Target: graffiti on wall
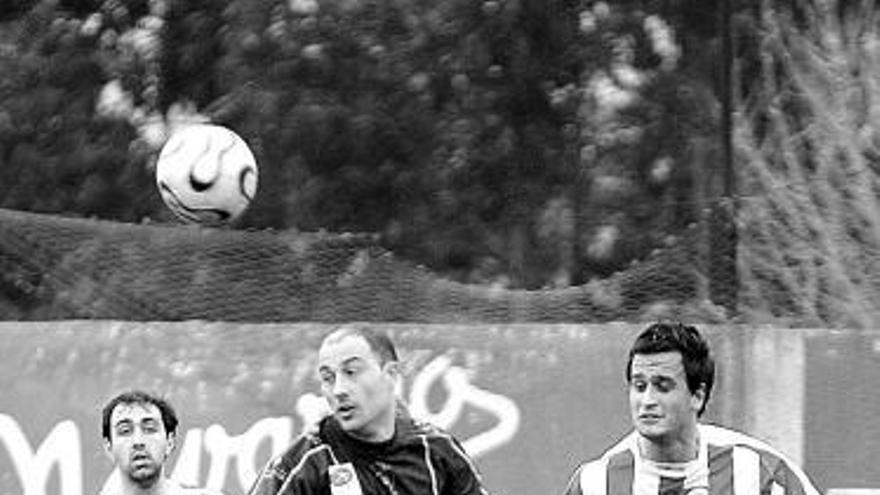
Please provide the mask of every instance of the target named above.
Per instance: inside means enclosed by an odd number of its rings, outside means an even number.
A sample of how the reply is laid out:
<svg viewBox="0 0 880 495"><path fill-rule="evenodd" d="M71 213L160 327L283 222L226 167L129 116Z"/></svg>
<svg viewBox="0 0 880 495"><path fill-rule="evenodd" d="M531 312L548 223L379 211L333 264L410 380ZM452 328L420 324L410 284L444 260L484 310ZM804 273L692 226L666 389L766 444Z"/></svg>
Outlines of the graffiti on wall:
<svg viewBox="0 0 880 495"><path fill-rule="evenodd" d="M258 455L262 446L268 444L272 456L280 454L291 442L295 433L314 424L328 412L324 399L310 392L298 397L296 409L297 419L287 416L260 418L241 434L230 434L223 425L215 423L205 428L190 428L183 436L176 462L171 472L173 477L183 483L222 490L229 476L242 492L248 489L267 459ZM407 397L413 415L450 430L462 419L466 405L491 419L491 427L462 439L463 447L476 459L510 442L517 433L520 423L520 411L516 403L507 397L481 388L473 383L467 369L455 366L449 356L439 356L428 362L414 377ZM0 445L6 449L23 495L48 495L49 480L53 467L58 467L59 495L82 495L84 474L80 430L72 420L60 421L37 447L31 444L16 418L0 412ZM429 393L437 385L444 390L445 400L437 410L429 408ZM114 471L104 483L105 488L114 484L118 475ZM201 468L207 464L207 472Z"/></svg>
<svg viewBox="0 0 880 495"><path fill-rule="evenodd" d="M55 426L35 451L16 420L10 416L0 413L0 441L7 451L12 462L13 471L17 474L24 494L43 494L53 467L58 464L63 494L80 495L82 491L82 466L80 440L80 434L76 424L68 420L62 421Z"/></svg>

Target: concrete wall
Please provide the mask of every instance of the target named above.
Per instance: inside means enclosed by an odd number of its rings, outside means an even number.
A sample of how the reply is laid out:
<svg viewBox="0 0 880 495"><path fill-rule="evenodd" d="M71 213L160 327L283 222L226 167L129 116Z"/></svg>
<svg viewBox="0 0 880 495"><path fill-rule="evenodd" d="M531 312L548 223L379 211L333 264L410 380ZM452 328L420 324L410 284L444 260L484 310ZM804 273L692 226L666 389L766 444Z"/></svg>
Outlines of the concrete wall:
<svg viewBox="0 0 880 495"><path fill-rule="evenodd" d="M107 398L126 388L148 388L166 395L182 415L179 446L172 464L174 475L185 481L224 489L228 494L243 493L268 457L282 449L322 409L313 372L315 348L329 325L255 325L195 322L153 323L75 321L43 323L0 323L0 493L77 495L96 492L112 470L100 442L100 410ZM454 432L476 459L489 487L498 494L560 493L574 467L582 460L596 455L629 430L624 371L627 349L642 326L611 324L607 325L386 325L400 345L407 376L402 392L414 412ZM875 384L880 383L880 332L849 332L704 327L718 360L718 381L705 419L749 432L768 441L802 463L821 489L880 487L880 421L880 395Z"/></svg>

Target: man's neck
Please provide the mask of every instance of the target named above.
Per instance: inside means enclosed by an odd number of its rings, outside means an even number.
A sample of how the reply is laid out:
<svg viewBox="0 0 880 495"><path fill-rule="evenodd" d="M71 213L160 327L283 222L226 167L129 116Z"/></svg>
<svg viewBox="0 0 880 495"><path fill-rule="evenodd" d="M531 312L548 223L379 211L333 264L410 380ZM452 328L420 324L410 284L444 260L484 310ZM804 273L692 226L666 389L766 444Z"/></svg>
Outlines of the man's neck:
<svg viewBox="0 0 880 495"><path fill-rule="evenodd" d="M343 432L350 437L362 442L373 444L377 444L386 442L392 439L396 433L398 414L400 411L395 403L394 407L387 411L380 417L375 419L373 423L361 431L347 431L343 429ZM341 423L337 421L337 424L341 427Z"/></svg>
<svg viewBox="0 0 880 495"><path fill-rule="evenodd" d="M694 460L699 456L699 434L696 427L685 432L683 435L669 438L650 438L640 435L637 436L638 446L643 457L651 461L663 463L682 463Z"/></svg>
<svg viewBox="0 0 880 495"><path fill-rule="evenodd" d="M179 487L176 482L170 480L162 476L157 481L154 485L145 488L130 482L123 483L121 493L120 495L176 495L179 491Z"/></svg>
<svg viewBox="0 0 880 495"><path fill-rule="evenodd" d="M390 440L394 437L396 430L396 420L392 420L391 422L384 422L380 425L373 426L373 429L365 432L360 432L350 431L346 432L349 436L362 442L373 444L378 444L386 442Z"/></svg>

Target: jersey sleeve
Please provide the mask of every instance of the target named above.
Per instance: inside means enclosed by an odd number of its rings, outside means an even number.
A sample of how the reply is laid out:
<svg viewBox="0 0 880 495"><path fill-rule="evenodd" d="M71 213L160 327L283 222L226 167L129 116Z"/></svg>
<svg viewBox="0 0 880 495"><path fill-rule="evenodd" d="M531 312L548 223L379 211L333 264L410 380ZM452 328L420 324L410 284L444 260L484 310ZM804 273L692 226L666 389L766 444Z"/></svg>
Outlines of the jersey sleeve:
<svg viewBox="0 0 880 495"><path fill-rule="evenodd" d="M278 494L285 477L284 471L278 468L277 464L280 462L280 457L275 459L270 460L260 473L257 479L248 492L249 495L274 495Z"/></svg>
<svg viewBox="0 0 880 495"><path fill-rule="evenodd" d="M450 435L444 435L439 438L440 445L438 449L441 458L438 464L443 470L440 474L443 481L441 495L490 495L484 487L480 474L472 460L465 452L457 440Z"/></svg>
<svg viewBox="0 0 880 495"><path fill-rule="evenodd" d="M569 479L563 495L584 495L581 485L581 477L584 466L580 465L574 472Z"/></svg>
<svg viewBox="0 0 880 495"><path fill-rule="evenodd" d="M326 491L327 478L324 474L329 463L327 459L327 447L316 442L313 437L301 437L283 454L269 461L261 472L249 491L247 495L315 495Z"/></svg>
<svg viewBox="0 0 880 495"><path fill-rule="evenodd" d="M799 495L820 495L810 479L800 467L788 459L771 457L769 461L764 463L764 468L770 485L769 490L770 494Z"/></svg>

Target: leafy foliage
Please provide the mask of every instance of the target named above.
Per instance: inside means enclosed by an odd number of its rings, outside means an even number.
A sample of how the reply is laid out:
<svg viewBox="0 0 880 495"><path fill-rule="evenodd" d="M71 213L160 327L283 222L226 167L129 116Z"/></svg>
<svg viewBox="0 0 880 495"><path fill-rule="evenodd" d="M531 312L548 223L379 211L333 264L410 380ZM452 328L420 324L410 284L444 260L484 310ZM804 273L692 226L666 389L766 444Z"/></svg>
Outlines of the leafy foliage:
<svg viewBox="0 0 880 495"><path fill-rule="evenodd" d="M3 58L1 130L0 204L7 208L94 216L129 221L170 219L154 191L150 168L176 108L187 108L237 131L253 146L262 170L257 202L246 216L244 227L378 233L386 246L399 255L460 281L526 288L575 285L616 273L665 245L699 219L700 186L711 172L704 161L713 154L718 110L707 65L715 53L714 32L703 23L684 24L705 14L705 2L659 2L590 2L574 0L402 0L272 1L252 0L55 2L43 0L25 11L6 29L14 34L15 56Z"/></svg>

